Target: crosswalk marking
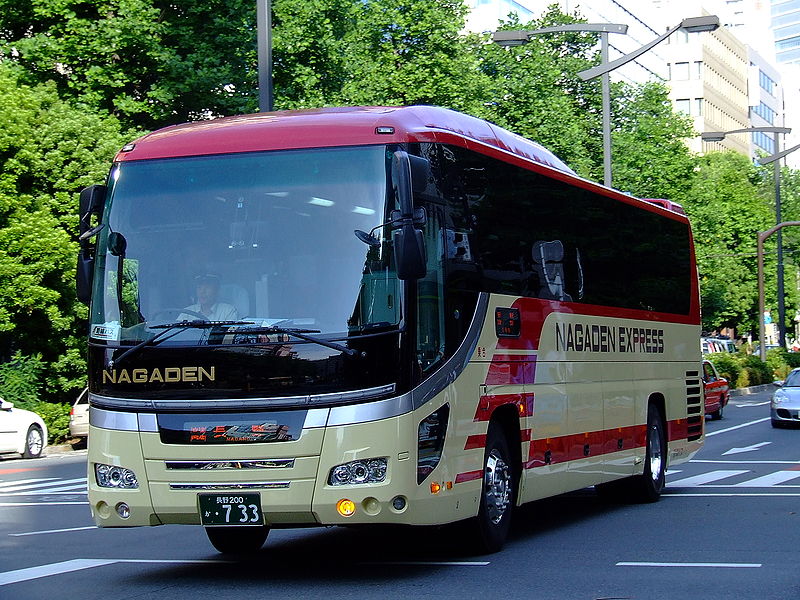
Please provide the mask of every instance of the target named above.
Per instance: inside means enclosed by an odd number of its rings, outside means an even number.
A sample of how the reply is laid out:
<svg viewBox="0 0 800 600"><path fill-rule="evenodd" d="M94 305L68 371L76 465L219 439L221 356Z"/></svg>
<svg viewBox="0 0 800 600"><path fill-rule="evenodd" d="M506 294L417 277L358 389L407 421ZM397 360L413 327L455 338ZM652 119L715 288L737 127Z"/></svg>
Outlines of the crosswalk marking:
<svg viewBox="0 0 800 600"><path fill-rule="evenodd" d="M70 479L44 478L0 482L0 497L5 496L33 496L56 495L73 495L80 494L85 495L87 491L87 481L86 477Z"/></svg>
<svg viewBox="0 0 800 600"><path fill-rule="evenodd" d="M800 477L800 472L796 471L778 471L773 473L755 478L736 484L736 487L769 487L776 486L787 481ZM785 488L790 486L781 486Z"/></svg>
<svg viewBox="0 0 800 600"><path fill-rule="evenodd" d="M719 470L697 475L669 482L670 487L697 487L706 484L749 472L748 470Z"/></svg>

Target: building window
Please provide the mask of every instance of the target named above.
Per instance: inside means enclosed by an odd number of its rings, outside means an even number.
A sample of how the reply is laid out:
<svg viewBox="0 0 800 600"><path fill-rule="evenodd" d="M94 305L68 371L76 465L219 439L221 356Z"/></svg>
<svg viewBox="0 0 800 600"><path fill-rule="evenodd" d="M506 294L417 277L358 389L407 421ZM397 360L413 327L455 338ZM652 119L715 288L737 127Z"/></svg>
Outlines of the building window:
<svg viewBox="0 0 800 600"><path fill-rule="evenodd" d="M689 62L679 62L672 65L671 74L671 78L674 80L689 80Z"/></svg>
<svg viewBox="0 0 800 600"><path fill-rule="evenodd" d="M770 137L763 132L755 132L753 135L753 141L754 145L763 150L769 155L773 154L775 151L775 144L774 139Z"/></svg>
<svg viewBox="0 0 800 600"><path fill-rule="evenodd" d="M774 110L762 102L757 106L752 107L752 112L756 114L762 118L766 121L771 125L774 124L776 113Z"/></svg>
<svg viewBox="0 0 800 600"><path fill-rule="evenodd" d="M776 84L767 74L760 70L759 71L759 81L760 87L771 95L775 96L775 88Z"/></svg>
<svg viewBox="0 0 800 600"><path fill-rule="evenodd" d="M675 99L675 107L678 112L686 113L684 114L688 115L692 114L691 113L690 104L690 99Z"/></svg>

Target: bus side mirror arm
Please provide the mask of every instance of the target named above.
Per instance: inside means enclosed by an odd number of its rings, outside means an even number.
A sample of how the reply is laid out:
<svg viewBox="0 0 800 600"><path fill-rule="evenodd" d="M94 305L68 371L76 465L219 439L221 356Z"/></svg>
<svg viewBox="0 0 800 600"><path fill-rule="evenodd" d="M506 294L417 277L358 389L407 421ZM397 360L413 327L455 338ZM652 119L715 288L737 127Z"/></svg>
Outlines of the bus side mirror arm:
<svg viewBox="0 0 800 600"><path fill-rule="evenodd" d="M392 183L396 197L400 206L399 217L397 221L401 225L393 234L393 241L397 270L397 275L400 280L412 280L424 278L426 274L426 256L425 245L422 231L416 227L424 225L425 220L425 213L423 209L414 209L413 202L412 165L408 154L401 150L394 153L392 161Z"/></svg>
<svg viewBox="0 0 800 600"><path fill-rule="evenodd" d="M81 190L79 206L79 238L80 248L77 259L76 280L76 294L79 301L85 304L89 304L91 293L95 259L95 249L90 239L102 229L102 224L92 225L92 217L99 221L102 215L107 189L106 185L92 185Z"/></svg>

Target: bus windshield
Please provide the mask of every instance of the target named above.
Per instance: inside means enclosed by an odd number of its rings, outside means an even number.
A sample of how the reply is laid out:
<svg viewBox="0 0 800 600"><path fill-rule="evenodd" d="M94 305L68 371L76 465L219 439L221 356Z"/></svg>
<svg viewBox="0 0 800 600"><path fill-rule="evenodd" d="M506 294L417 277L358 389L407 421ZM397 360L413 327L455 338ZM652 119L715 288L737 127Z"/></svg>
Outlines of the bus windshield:
<svg viewBox="0 0 800 600"><path fill-rule="evenodd" d="M369 246L354 235L354 229L367 232L385 222L394 206L387 206L387 152L384 146L248 153L118 163L111 174L111 188L99 238L91 320L91 338L108 342L135 343L149 338L168 324L183 321L218 321L229 328L291 328L322 337L356 335L397 326L400 321L401 286L396 278L387 229L380 228L373 234L382 244ZM214 340L214 327L183 327L158 341L163 344L194 343ZM217 343L246 343L240 338Z"/></svg>

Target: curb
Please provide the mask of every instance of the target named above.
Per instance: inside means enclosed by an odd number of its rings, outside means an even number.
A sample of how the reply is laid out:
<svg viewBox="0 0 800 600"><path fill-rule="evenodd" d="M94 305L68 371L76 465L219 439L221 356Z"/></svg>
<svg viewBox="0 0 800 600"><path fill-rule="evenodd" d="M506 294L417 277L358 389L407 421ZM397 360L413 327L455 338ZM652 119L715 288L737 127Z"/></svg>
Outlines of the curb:
<svg viewBox="0 0 800 600"><path fill-rule="evenodd" d="M47 445L43 453L44 455L67 454L72 452L76 449L73 445L68 443L53 445Z"/></svg>
<svg viewBox="0 0 800 600"><path fill-rule="evenodd" d="M772 384L763 384L761 385L735 389L730 392L730 396L734 397L753 394L763 392L770 391L776 387Z"/></svg>

